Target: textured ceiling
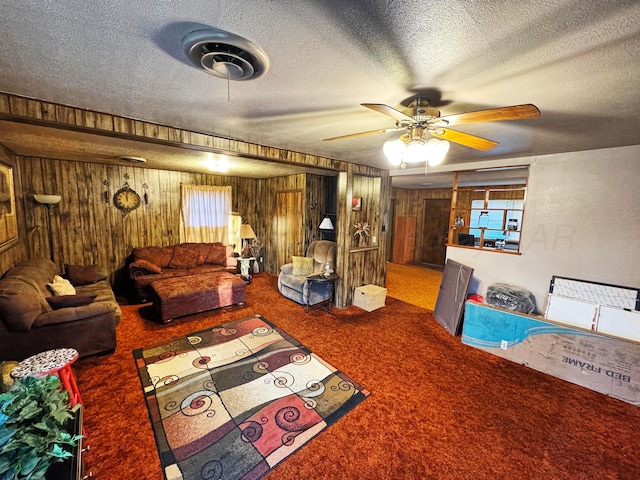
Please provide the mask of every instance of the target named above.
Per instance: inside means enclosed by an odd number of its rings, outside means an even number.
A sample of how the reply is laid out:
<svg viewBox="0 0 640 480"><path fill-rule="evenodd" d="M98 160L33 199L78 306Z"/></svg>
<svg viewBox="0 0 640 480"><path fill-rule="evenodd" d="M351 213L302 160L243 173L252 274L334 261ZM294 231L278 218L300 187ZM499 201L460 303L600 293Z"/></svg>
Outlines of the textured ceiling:
<svg viewBox="0 0 640 480"><path fill-rule="evenodd" d="M456 129L500 142L499 146L483 153L454 143L447 157L445 170L468 164L518 163L518 157L637 144L640 136L640 2L616 0L475 1L469 0L396 1L288 0L215 1L209 0L146 2L128 0L20 2L1 0L0 91L252 142L388 169L381 144L400 135L396 132L323 143L323 138L394 126L393 119L359 106L360 102L384 103L398 109L412 96L424 92L445 115L533 102L543 113L536 119L463 125ZM261 47L272 61L267 75L253 81L231 82L211 76L189 64L181 45L185 34L200 28L218 28L244 37ZM394 185L411 186L429 182L423 167L394 172Z"/></svg>

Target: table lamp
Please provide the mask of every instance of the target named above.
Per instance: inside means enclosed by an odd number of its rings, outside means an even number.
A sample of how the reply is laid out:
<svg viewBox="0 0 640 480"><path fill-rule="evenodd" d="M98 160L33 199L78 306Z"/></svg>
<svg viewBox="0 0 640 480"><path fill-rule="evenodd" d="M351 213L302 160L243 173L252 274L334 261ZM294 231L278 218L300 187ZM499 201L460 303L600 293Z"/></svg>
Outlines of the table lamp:
<svg viewBox="0 0 640 480"><path fill-rule="evenodd" d="M242 224L240 228L240 237L243 242L242 252L241 250L242 257L246 258L250 257L249 240L257 238L253 229L249 224Z"/></svg>

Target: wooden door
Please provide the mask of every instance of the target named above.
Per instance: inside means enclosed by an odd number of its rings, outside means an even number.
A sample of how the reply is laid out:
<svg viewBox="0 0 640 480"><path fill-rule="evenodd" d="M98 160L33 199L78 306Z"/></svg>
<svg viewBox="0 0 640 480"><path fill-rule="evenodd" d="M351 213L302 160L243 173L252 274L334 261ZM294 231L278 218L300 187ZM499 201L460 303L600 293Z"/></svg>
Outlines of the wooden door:
<svg viewBox="0 0 640 480"><path fill-rule="evenodd" d="M424 217L422 233L421 234L422 246L420 258L421 262L433 265L441 266L445 266L447 236L448 232L451 203L451 199L424 199Z"/></svg>
<svg viewBox="0 0 640 480"><path fill-rule="evenodd" d="M400 263L398 264L413 262L414 260L415 237L416 229L416 217L410 216L401 216L396 218L395 222L394 235L393 263Z"/></svg>
<svg viewBox="0 0 640 480"><path fill-rule="evenodd" d="M279 271L281 265L292 262L292 255L304 255L303 217L302 198L303 196L302 191L277 192L277 216L276 220L277 250L277 267Z"/></svg>

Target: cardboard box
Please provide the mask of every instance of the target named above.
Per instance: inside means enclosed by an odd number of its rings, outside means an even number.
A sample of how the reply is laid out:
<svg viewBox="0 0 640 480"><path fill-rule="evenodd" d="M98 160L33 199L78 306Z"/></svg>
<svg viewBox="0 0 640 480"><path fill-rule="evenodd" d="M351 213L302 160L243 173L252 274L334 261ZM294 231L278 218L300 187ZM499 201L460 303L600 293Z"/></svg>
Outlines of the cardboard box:
<svg viewBox="0 0 640 480"><path fill-rule="evenodd" d="M565 326L543 318L509 311L467 300L463 325L462 342L545 373L636 405L640 405L640 343L604 335L584 329Z"/></svg>
<svg viewBox="0 0 640 480"><path fill-rule="evenodd" d="M382 307L385 306L385 302L387 289L376 285L366 285L356 288L354 292L353 305L357 306L369 312Z"/></svg>

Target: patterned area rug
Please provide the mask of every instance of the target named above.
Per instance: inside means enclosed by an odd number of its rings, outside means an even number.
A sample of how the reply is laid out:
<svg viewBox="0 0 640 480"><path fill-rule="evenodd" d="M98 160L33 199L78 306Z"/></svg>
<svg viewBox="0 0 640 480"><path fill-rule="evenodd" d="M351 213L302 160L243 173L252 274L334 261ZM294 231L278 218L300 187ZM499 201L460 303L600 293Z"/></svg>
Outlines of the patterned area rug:
<svg viewBox="0 0 640 480"><path fill-rule="evenodd" d="M345 375L321 359L287 334L260 316L257 315L190 334L163 344L133 351L166 479L248 480L261 478L280 462L364 400L369 393Z"/></svg>

